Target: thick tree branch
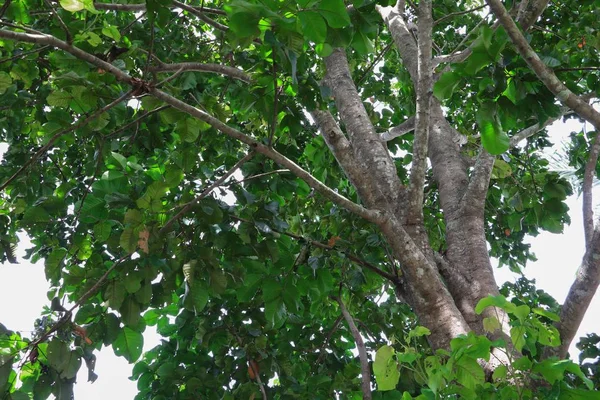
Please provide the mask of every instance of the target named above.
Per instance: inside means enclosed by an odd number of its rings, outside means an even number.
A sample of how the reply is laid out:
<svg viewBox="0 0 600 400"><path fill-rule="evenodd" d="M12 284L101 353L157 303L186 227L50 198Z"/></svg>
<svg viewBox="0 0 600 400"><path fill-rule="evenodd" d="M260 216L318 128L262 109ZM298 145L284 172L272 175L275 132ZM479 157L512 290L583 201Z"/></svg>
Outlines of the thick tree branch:
<svg viewBox="0 0 600 400"><path fill-rule="evenodd" d="M370 378L372 376L365 344L359 331L352 317L346 308L340 297L335 298L339 305L343 316L348 325L356 344L361 366L361 386L364 400L371 400L372 398Z"/></svg>
<svg viewBox="0 0 600 400"><path fill-rule="evenodd" d="M430 107L432 92L432 0L420 0L418 14L418 58L417 73L418 77L416 95L416 108L415 131L413 146L413 158L409 181L410 182L408 200L408 218L410 224L419 224L423 218L423 213L422 209L424 192L424 184L427 167L427 154L429 137L430 117Z"/></svg>
<svg viewBox="0 0 600 400"><path fill-rule="evenodd" d="M245 163L253 157L255 153L251 152L239 160L227 171L223 175L217 179L205 189L202 192L202 193L189 202L175 215L168 220L160 230L159 234L163 234L169 229L172 224L186 214L201 200L210 194L214 189L218 187Z"/></svg>
<svg viewBox="0 0 600 400"><path fill-rule="evenodd" d="M488 153L485 149L481 148L471 175L467 189L462 201L461 207L466 207L473 211L483 212L490 179L496 157Z"/></svg>
<svg viewBox="0 0 600 400"><path fill-rule="evenodd" d="M411 131L415 129L415 118L416 117L412 116L399 125L390 129L390 130L381 134L381 140L386 141L390 141Z"/></svg>
<svg viewBox="0 0 600 400"><path fill-rule="evenodd" d="M332 90L340 117L346 128L346 133L354 151L355 162L370 166L369 174L371 179L377 182L388 204L376 204L377 208L387 208L391 205L397 205L398 199L403 195L404 191L397 174L396 168L387 148L377 134L352 79L344 49L337 49L325 59L327 71L324 82ZM363 181L352 182L358 186L363 185L363 190L367 190L367 184Z"/></svg>
<svg viewBox="0 0 600 400"><path fill-rule="evenodd" d="M586 247L587 248L590 244L594 234L593 196L592 191L593 181L596 175L596 169L600 152L600 146L599 131L597 130L593 139L587 161L585 167L582 187L583 217L584 232Z"/></svg>
<svg viewBox="0 0 600 400"><path fill-rule="evenodd" d="M566 357L569 347L579 328L585 314L600 284L600 230L596 229L590 242L589 243L581 264L576 274L576 278L572 285L561 309L560 320L557 324L557 328L560 334L561 342L560 346L552 351L561 359Z"/></svg>
<svg viewBox="0 0 600 400"><path fill-rule="evenodd" d="M41 44L42 45L47 45L61 49L84 61L88 62L116 76L120 80L131 84L132 77L118 68L107 62L95 56L69 44L53 36L44 34L36 34L16 32L2 29L0 29L0 38L3 38L17 41Z"/></svg>
<svg viewBox="0 0 600 400"><path fill-rule="evenodd" d="M318 180L298 165L272 148L229 126L205 112L182 101L156 88L148 88L151 95L184 112L209 124L225 134L248 145L259 153L263 154L282 166L288 169L318 192L334 203L367 220L374 223L379 222L381 217L379 212L367 209L342 196ZM70 45L50 35L21 33L0 29L0 38L48 45L59 48L114 75L120 80L135 86L139 83L126 73L112 65L80 49Z"/></svg>
<svg viewBox="0 0 600 400"><path fill-rule="evenodd" d="M185 62L183 63L163 64L156 67L149 68L151 72L171 72L169 71L177 72L181 71L183 72L188 71L211 72L224 75L236 79L249 83L253 82L251 78L247 73L239 69L219 64L191 62Z"/></svg>
<svg viewBox="0 0 600 400"><path fill-rule="evenodd" d="M95 2L94 6L96 10L106 10L122 12L138 12L146 10L146 3L132 4L121 4L105 3ZM214 8L202 6L203 7L195 6L191 6L196 10L203 13L210 14L222 15L226 15L226 11ZM169 5L174 8L180 8L179 5L173 4Z"/></svg>
<svg viewBox="0 0 600 400"><path fill-rule="evenodd" d="M371 222L376 223L380 220L380 213L376 211L367 209L342 196L318 180L294 162L272 148L229 126L218 119L201 110L186 103L158 89L154 88L150 90L150 94L179 110L208 123L215 128L230 137L246 144L257 152L262 154L273 160L278 164L288 169L327 199L353 213Z"/></svg>
<svg viewBox="0 0 600 400"><path fill-rule="evenodd" d="M97 110L86 118L80 120L68 127L60 130L51 137L47 144L42 147L27 160L4 184L0 185L0 191L4 190L9 185L22 173L26 170L52 147L57 140L64 135L86 125L90 122L99 117L103 113L109 110L131 96L132 91L129 91L105 106Z"/></svg>
<svg viewBox="0 0 600 400"><path fill-rule="evenodd" d="M314 110L311 114L315 120L327 145L350 182L356 189L361 201L370 208L376 207L379 204L385 204L386 200L376 183L371 178L368 171L364 168L363 163L357 162L355 150L350 142L343 133L329 111Z"/></svg>
<svg viewBox="0 0 600 400"><path fill-rule="evenodd" d="M600 113L578 96L569 90L556 76L552 70L545 65L534 50L533 50L500 0L486 0L486 1L505 29L516 48L519 53L537 76L562 104L569 107L581 117L592 124L598 132L600 130Z"/></svg>
<svg viewBox="0 0 600 400"><path fill-rule="evenodd" d="M522 0L522 5L519 9L517 20L520 24L523 30L526 31L532 26L543 12L548 4L550 0L527 0L529 1Z"/></svg>

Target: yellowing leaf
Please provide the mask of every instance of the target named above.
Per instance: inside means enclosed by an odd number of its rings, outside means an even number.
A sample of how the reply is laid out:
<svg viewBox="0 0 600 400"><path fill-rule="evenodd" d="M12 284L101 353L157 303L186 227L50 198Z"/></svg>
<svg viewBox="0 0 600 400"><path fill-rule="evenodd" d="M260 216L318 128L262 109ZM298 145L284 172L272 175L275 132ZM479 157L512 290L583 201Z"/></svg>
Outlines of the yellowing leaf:
<svg viewBox="0 0 600 400"><path fill-rule="evenodd" d="M400 372L398 366L398 362L394 359L395 351L391 346L385 345L378 349L375 356L375 360L373 364L373 370L377 383L378 391L387 391L395 389L400 377Z"/></svg>

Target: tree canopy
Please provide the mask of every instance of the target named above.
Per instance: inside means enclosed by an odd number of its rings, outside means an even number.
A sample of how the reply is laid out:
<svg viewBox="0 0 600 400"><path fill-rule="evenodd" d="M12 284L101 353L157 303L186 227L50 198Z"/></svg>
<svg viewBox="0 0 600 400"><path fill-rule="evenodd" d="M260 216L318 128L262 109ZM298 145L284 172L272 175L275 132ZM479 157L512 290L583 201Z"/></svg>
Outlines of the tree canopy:
<svg viewBox="0 0 600 400"><path fill-rule="evenodd" d="M600 281L600 231L594 221L591 188L598 171L600 115L590 104L599 92L600 4L597 0L448 1L280 0L97 2L90 0L6 0L0 8L0 141L9 144L0 171L0 261L13 261L19 230L32 237L31 261L44 259L49 303L30 338L0 325L0 397L10 399L71 399L76 374L84 363L94 381L95 352L108 345L132 364L139 399L303 399L598 398L598 362L581 367L566 359L569 346ZM547 231L559 234L571 220L564 200L576 190L583 194L586 249L579 271L563 306L525 279L498 289L490 258L519 273L534 256L523 238ZM572 180L552 170L540 152L550 147L544 127L562 118L579 118L595 128L572 134L567 154ZM143 333L150 325L164 338L160 345L142 355ZM585 357L598 358L600 338L593 334L580 343Z"/></svg>

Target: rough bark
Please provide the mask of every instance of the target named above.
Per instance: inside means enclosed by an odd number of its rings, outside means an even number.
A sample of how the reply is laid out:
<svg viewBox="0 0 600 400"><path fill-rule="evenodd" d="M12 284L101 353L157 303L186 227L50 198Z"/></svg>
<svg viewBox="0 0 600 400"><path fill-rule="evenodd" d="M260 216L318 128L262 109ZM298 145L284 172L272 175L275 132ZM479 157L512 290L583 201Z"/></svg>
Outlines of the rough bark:
<svg viewBox="0 0 600 400"><path fill-rule="evenodd" d="M560 358L565 358L571 343L573 340L587 310L591 301L595 294L600 284L600 230L596 228L585 255L576 275L575 280L570 289L566 299L561 309L560 320L557 324L561 339L561 345L553 353Z"/></svg>

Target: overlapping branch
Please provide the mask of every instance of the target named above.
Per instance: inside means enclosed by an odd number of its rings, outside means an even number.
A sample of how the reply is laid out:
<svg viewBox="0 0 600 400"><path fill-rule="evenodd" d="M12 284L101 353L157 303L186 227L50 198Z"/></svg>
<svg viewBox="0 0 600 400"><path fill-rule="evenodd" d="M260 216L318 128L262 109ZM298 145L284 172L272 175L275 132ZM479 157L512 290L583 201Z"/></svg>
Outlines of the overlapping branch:
<svg viewBox="0 0 600 400"><path fill-rule="evenodd" d="M370 379L371 375L371 371L365 345L361 335L352 317L348 311L340 297L336 297L335 299L338 303L343 316L348 325L355 342L359 357L361 366L361 387L364 400L371 400L372 396Z"/></svg>
<svg viewBox="0 0 600 400"><path fill-rule="evenodd" d="M161 100L179 110L207 123L226 135L248 145L257 152L266 156L289 170L326 198L341 207L373 223L379 223L382 217L380 212L364 208L341 195L321 182L294 162L272 148L263 144L257 140L226 124L207 113L180 100L165 92L141 81L133 78L127 73L95 56L69 44L53 36L45 34L33 34L16 32L0 29L0 38L47 45L61 49L114 75L119 80L134 86L136 92L140 87L140 83L149 94Z"/></svg>
<svg viewBox="0 0 600 400"><path fill-rule="evenodd" d="M188 71L211 72L227 76L250 84L252 80L248 74L241 70L236 68L220 64L192 62L183 62L185 63L161 64L159 66L150 68L150 72L184 72Z"/></svg>
<svg viewBox="0 0 600 400"><path fill-rule="evenodd" d="M424 184L427 167L427 158L429 135L432 88L433 83L432 74L432 0L421 0L419 4L418 33L418 54L416 100L415 134L413 144L413 158L409 180L408 213L409 223L418 223L422 221L423 215L422 209L424 192Z"/></svg>

